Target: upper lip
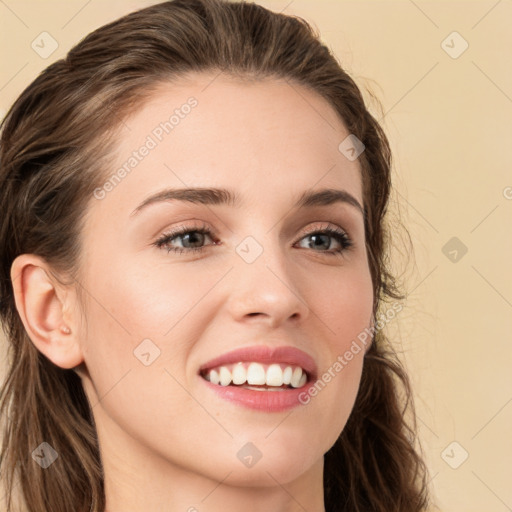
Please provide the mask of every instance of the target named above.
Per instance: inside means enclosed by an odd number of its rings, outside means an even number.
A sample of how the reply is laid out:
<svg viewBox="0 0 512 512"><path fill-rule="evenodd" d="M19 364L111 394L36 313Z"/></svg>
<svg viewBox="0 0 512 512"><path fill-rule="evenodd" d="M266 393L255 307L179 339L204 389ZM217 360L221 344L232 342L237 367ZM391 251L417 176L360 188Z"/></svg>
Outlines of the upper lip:
<svg viewBox="0 0 512 512"><path fill-rule="evenodd" d="M200 374L204 370L220 366L238 362L259 362L268 364L275 363L281 363L299 366L305 370L312 380L316 380L317 367L313 358L307 353L292 346L287 346L271 347L259 345L255 345L234 350L223 354L203 364L199 369Z"/></svg>

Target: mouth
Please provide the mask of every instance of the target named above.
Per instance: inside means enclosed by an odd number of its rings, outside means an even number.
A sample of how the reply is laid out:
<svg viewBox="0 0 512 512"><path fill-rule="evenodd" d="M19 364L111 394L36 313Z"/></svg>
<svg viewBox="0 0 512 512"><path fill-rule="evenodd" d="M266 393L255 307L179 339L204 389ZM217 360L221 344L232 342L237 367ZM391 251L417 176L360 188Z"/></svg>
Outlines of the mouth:
<svg viewBox="0 0 512 512"><path fill-rule="evenodd" d="M208 388L221 398L241 406L265 412L273 412L282 411L303 404L300 398L305 392L306 387L316 380L317 370L316 363L310 355L292 346L273 347L259 346L253 346L235 350L217 357L202 365L198 371L198 375Z"/></svg>
<svg viewBox="0 0 512 512"><path fill-rule="evenodd" d="M200 372L201 377L208 381L212 384L222 386L236 386L257 391L282 391L289 389L301 388L311 379L306 370L297 365L291 365L284 363L279 363L265 364L257 362L244 362L240 361L236 363L218 366L209 369L205 369Z"/></svg>

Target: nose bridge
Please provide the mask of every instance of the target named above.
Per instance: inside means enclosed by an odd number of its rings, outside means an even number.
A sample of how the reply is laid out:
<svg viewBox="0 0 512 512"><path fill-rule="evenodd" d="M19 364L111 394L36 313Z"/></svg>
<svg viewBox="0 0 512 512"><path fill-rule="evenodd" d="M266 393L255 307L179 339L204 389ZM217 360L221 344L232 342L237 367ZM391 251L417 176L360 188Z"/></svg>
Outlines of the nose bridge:
<svg viewBox="0 0 512 512"><path fill-rule="evenodd" d="M280 245L275 229L267 233L254 236L250 235L246 236L235 248L237 254L233 278L235 283L231 291L231 310L233 315L239 319L246 316L263 315L269 322L276 324L290 318L303 318L307 315L308 309L297 282L293 274L293 267L289 263L289 249Z"/></svg>

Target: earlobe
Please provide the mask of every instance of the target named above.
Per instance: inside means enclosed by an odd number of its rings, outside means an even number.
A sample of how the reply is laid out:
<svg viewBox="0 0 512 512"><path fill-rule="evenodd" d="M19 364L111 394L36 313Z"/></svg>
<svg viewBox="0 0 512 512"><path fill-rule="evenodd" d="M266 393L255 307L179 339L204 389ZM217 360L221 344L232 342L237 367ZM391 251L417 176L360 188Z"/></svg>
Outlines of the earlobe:
<svg viewBox="0 0 512 512"><path fill-rule="evenodd" d="M73 319L64 318L65 306L64 302L67 298L67 294L63 287L58 284L55 278L51 278L51 272L47 263L37 255L29 254L22 254L15 259L11 267L11 277L16 307L28 335L38 350L57 366L67 369L75 367L83 362L83 358L75 330L70 328L68 323L72 323Z"/></svg>

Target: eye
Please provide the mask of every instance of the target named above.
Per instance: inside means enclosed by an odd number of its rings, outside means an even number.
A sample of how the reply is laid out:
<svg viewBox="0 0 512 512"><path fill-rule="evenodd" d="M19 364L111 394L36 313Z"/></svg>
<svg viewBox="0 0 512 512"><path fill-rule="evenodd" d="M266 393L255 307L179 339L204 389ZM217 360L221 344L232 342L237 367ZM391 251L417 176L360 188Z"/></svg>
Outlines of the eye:
<svg viewBox="0 0 512 512"><path fill-rule="evenodd" d="M206 237L213 240L214 236L211 230L206 225L200 226L182 227L165 234L153 244L159 248L165 248L169 254L170 252L179 253L197 253L204 250L208 245L204 245ZM339 228L326 227L328 228L317 229L306 234L299 241L310 238L314 241L309 243L307 248L329 248L333 239L339 244L339 248L330 250L314 251L324 253L330 255L340 255L354 245L347 233ZM176 239L181 241L181 247L172 244ZM214 242L209 246L218 244Z"/></svg>
<svg viewBox="0 0 512 512"><path fill-rule="evenodd" d="M153 244L159 248L166 248L168 253L170 252L180 253L187 252L200 252L206 247L202 246L194 246L203 243L206 235L211 238L212 233L205 224L200 227L196 226L179 228L164 235ZM170 245L171 241L181 238L183 247L175 247Z"/></svg>
<svg viewBox="0 0 512 512"><path fill-rule="evenodd" d="M339 244L340 248L328 251L319 251L327 254L336 256L340 255L353 246L353 242L345 231L338 228L326 227L328 228L318 229L307 234L300 241L310 238L314 240L308 244L308 248L321 247L329 248L331 244L329 239L333 239Z"/></svg>

